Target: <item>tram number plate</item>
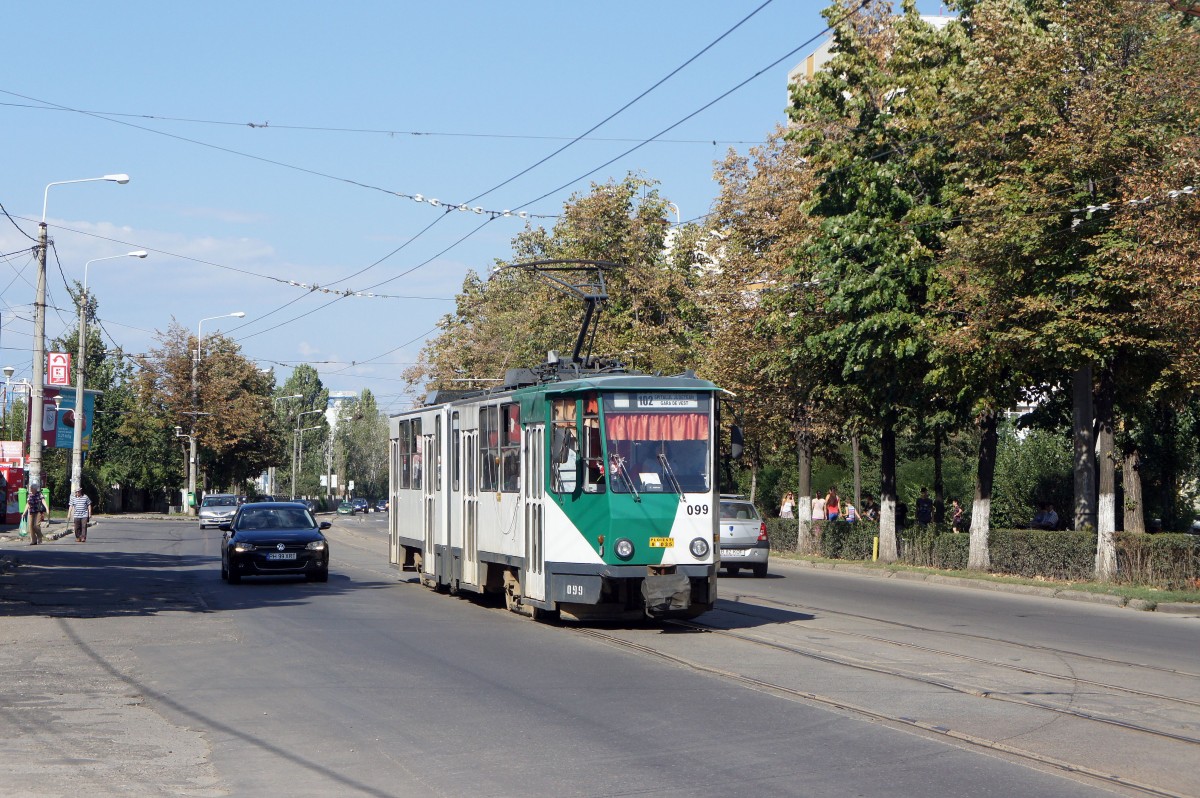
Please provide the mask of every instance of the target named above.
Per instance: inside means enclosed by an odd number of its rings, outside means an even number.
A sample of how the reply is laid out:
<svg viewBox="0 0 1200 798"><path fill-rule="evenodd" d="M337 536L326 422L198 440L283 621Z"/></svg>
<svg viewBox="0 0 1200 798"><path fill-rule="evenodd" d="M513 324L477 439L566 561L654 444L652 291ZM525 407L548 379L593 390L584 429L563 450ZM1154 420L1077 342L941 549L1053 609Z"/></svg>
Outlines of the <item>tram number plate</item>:
<svg viewBox="0 0 1200 798"><path fill-rule="evenodd" d="M667 537L653 537L649 539L649 547L654 548L673 548L674 542L673 538Z"/></svg>
<svg viewBox="0 0 1200 798"><path fill-rule="evenodd" d="M297 559L297 554L293 552L272 552L266 554L266 559L271 560L293 560Z"/></svg>

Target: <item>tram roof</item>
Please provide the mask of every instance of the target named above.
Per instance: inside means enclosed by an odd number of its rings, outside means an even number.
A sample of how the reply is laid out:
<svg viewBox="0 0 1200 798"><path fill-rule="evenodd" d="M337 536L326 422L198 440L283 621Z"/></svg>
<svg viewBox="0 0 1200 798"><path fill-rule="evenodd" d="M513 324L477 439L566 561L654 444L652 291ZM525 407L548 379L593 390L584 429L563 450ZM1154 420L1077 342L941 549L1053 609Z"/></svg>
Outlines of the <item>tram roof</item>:
<svg viewBox="0 0 1200 798"><path fill-rule="evenodd" d="M519 400L524 416L534 411L547 396L584 393L595 391L670 391L715 393L723 390L713 382L698 378L691 371L670 376L622 372L572 375L566 379L540 381L532 384L512 385L490 390L448 391L437 391L430 395L423 407L392 415L405 416L441 405L449 404L460 405L510 397Z"/></svg>

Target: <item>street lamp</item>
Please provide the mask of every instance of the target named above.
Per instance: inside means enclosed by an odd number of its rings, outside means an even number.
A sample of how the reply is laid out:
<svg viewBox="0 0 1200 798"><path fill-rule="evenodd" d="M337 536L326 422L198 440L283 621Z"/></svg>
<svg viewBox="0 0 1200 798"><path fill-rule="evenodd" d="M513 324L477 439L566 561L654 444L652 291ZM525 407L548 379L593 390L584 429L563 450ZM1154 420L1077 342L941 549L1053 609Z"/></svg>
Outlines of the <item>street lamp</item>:
<svg viewBox="0 0 1200 798"><path fill-rule="evenodd" d="M30 434L28 468L31 490L41 490L41 478L45 353L46 262L48 243L48 231L46 220L49 189L53 186L74 183L105 181L127 184L131 178L125 174L111 174L102 177L54 182L47 184L44 194L43 211L39 228L38 255L38 271L34 309L33 371L30 404Z"/></svg>
<svg viewBox="0 0 1200 798"><path fill-rule="evenodd" d="M242 318L247 314L240 311L201 319L198 325L197 346L192 366L192 396L193 412L191 434L188 435L190 448L188 483L188 490L192 497L196 495L197 463L198 456L195 432L196 417L195 413L198 405L198 367L202 350L202 326L204 321L230 317ZM187 512L190 516L195 514L194 508L188 507Z"/></svg>
<svg viewBox="0 0 1200 798"><path fill-rule="evenodd" d="M86 422L86 413L84 407L84 392L86 364L86 335L87 281L88 267L94 262L125 257L147 258L148 252L140 250L118 255L96 258L85 262L84 275L80 304L78 352L76 366L76 381L71 470L72 495L82 487L82 439L83 428Z"/></svg>
<svg viewBox="0 0 1200 798"><path fill-rule="evenodd" d="M293 459L291 477L291 490L292 498L296 499L297 473L297 467L296 440L302 432L300 428L301 421L300 420L303 416L316 413L323 413L323 410L315 409L314 410L304 411L297 416L297 425L293 445Z"/></svg>

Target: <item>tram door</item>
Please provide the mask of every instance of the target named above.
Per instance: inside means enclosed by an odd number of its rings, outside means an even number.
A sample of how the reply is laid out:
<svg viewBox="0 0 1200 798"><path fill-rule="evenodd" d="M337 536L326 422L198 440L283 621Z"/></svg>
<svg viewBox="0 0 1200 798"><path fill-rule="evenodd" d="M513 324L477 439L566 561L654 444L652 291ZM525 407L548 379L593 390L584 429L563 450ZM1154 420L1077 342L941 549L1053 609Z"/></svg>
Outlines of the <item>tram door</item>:
<svg viewBox="0 0 1200 798"><path fill-rule="evenodd" d="M544 505L545 492L544 477L545 470L544 455L545 425L529 425L524 431L524 473L521 481L524 507L525 553L526 568L522 584L525 595L532 599L546 600Z"/></svg>
<svg viewBox="0 0 1200 798"><path fill-rule="evenodd" d="M463 430L461 454L463 491L461 516L463 532L463 555L462 582L473 585L479 585L478 564L478 464L477 430Z"/></svg>
<svg viewBox="0 0 1200 798"><path fill-rule="evenodd" d="M425 568L433 572L438 582L443 581L446 566L438 532L438 517L435 488L436 480L433 472L437 463L436 439L433 434L425 434L420 441L421 463L413 469L413 478L422 480L420 485L422 498L424 535L426 558L433 558Z"/></svg>
<svg viewBox="0 0 1200 798"><path fill-rule="evenodd" d="M454 564L452 578L462 581L462 560L464 545L464 537L462 503L463 488L462 483L462 436L459 411L453 411L450 416L448 448L448 489L444 495L447 497L444 507L447 514L448 546Z"/></svg>

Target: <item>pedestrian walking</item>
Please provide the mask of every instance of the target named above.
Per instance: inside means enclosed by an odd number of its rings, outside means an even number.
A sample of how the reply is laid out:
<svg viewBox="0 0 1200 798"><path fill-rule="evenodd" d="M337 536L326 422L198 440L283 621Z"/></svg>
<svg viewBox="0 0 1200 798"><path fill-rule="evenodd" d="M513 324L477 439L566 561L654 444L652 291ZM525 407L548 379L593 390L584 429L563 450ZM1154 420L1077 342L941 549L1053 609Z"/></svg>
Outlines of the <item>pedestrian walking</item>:
<svg viewBox="0 0 1200 798"><path fill-rule="evenodd" d="M831 486L827 494L825 501L825 507L828 521L837 521L841 512L840 504L840 500L835 486Z"/></svg>
<svg viewBox="0 0 1200 798"><path fill-rule="evenodd" d="M70 512L76 540L81 543L86 542L88 525L91 517L91 500L84 492L82 487L78 487L70 501Z"/></svg>
<svg viewBox="0 0 1200 798"><path fill-rule="evenodd" d="M916 501L916 516L918 524L925 526L932 523L933 517L934 505L932 500L929 496L927 488L923 487L920 490L920 494Z"/></svg>
<svg viewBox="0 0 1200 798"><path fill-rule="evenodd" d="M41 530L41 526L45 519L46 507L40 490L34 489L28 493L26 512L30 539L30 545L37 545L43 542L43 536Z"/></svg>

